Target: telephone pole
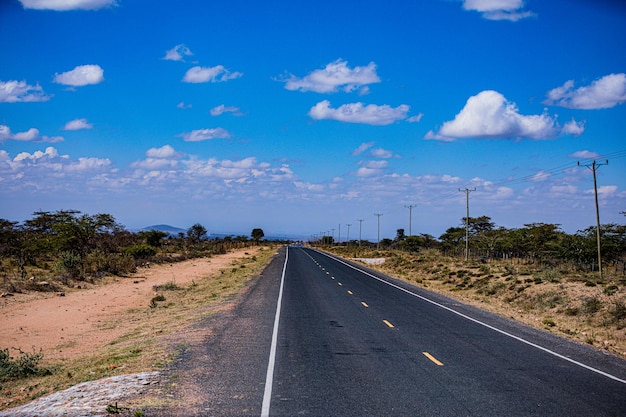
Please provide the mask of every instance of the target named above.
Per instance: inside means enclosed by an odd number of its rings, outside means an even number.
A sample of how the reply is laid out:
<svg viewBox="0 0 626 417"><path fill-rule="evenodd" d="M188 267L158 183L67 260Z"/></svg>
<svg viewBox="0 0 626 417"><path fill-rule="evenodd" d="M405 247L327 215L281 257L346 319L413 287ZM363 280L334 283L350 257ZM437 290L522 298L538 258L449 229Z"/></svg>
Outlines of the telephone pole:
<svg viewBox="0 0 626 417"><path fill-rule="evenodd" d="M475 189L477 188L470 189L467 188L463 189L459 189L459 191L464 192L465 192L466 196L466 225L465 230L466 228L465 251L465 261L468 261L469 253L469 193L477 190Z"/></svg>
<svg viewBox="0 0 626 417"><path fill-rule="evenodd" d="M378 219L378 236L377 245L377 249L379 249L380 245L380 217L384 214L380 213L374 213L375 217L376 215Z"/></svg>
<svg viewBox="0 0 626 417"><path fill-rule="evenodd" d="M347 248L349 245L349 241L350 243L349 236L350 226L353 224L346 224L347 228L347 238L346 240L347 244L346 242Z"/></svg>
<svg viewBox="0 0 626 417"><path fill-rule="evenodd" d="M591 170L593 174L594 190L595 201L596 215L596 229L597 247L598 267L600 278L602 280L602 273L601 250L601 239L600 224L599 209L597 188L597 184L596 173L598 168L603 165L608 165L608 160L605 160L605 163L598 163L594 160L591 165L586 165L579 162L578 163L579 166L584 166Z"/></svg>
<svg viewBox="0 0 626 417"><path fill-rule="evenodd" d="M362 233L362 222L365 220L363 219L357 219L358 222L359 220L359 247L361 247L362 237L361 239Z"/></svg>
<svg viewBox="0 0 626 417"><path fill-rule="evenodd" d="M417 206L415 205L405 205L404 207L409 209L410 214L409 219L409 236L412 236L412 230L411 232L412 226L412 209Z"/></svg>
<svg viewBox="0 0 626 417"><path fill-rule="evenodd" d="M341 243L341 225L339 222L338 229L338 245L342 244Z"/></svg>

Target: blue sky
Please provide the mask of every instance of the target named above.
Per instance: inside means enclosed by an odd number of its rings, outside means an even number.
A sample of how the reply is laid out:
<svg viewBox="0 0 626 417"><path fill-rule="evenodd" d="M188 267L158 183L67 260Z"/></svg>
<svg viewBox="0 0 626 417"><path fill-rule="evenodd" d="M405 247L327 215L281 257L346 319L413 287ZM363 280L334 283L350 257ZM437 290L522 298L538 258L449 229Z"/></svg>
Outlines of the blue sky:
<svg viewBox="0 0 626 417"><path fill-rule="evenodd" d="M626 7L619 1L424 0L418 1L228 1L185 0L176 3L141 0L3 0L0 5L0 218L25 221L37 210L75 209L90 214L109 213L129 229L164 223L186 228L198 221L213 233L249 234L253 227L262 227L267 235L313 235L341 229L341 239L357 237L361 218L363 238L376 239L378 212L382 237L394 238L398 227L409 231L409 206L413 206L411 232L439 236L450 226L459 226L465 210L465 188L470 188L470 216L489 215L497 225L512 228L535 222L556 223L569 233L596 224L591 170L577 165L610 160L597 170L602 223L624 223L626 207Z"/></svg>

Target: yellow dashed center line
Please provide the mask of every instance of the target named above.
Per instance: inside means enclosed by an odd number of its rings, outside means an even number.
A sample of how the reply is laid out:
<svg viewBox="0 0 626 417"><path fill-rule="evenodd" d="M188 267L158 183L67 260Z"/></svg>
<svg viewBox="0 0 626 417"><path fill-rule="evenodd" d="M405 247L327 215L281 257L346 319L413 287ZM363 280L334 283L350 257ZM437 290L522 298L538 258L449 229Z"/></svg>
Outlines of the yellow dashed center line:
<svg viewBox="0 0 626 417"><path fill-rule="evenodd" d="M427 352L423 352L424 355L434 363L439 366L442 366L445 365L430 354Z"/></svg>
<svg viewBox="0 0 626 417"><path fill-rule="evenodd" d="M393 328L394 328L394 325L392 324L387 320L383 320L383 321L388 327Z"/></svg>
<svg viewBox="0 0 626 417"><path fill-rule="evenodd" d="M368 307L369 307L367 303L363 302L361 302L362 305L367 308Z"/></svg>

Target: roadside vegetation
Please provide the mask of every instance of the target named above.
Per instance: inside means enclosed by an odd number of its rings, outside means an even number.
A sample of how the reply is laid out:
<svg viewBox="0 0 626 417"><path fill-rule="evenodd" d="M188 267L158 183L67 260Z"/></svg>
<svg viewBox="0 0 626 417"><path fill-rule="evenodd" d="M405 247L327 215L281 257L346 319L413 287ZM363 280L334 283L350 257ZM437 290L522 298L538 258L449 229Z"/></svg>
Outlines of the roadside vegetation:
<svg viewBox="0 0 626 417"><path fill-rule="evenodd" d="M0 219L0 291L5 294L33 291L57 291L78 285L82 282L96 283L107 276L122 276L135 272L137 267L150 264L168 263L225 253L230 250L258 245L263 233L261 229L253 229L252 240L247 236L232 236L212 239L208 237L206 228L197 222L186 231L175 236L158 230L151 230L134 233L127 230L109 214L88 215L71 209L54 212L35 212L33 218L21 223Z"/></svg>
<svg viewBox="0 0 626 417"><path fill-rule="evenodd" d="M376 243L355 241L339 244L327 241L316 242L324 249L347 258L386 258L383 264L370 267L431 290L457 298L480 307L571 339L592 345L626 358L626 276L624 268L626 257L626 225L602 225L603 274L600 278L597 266L596 228L590 228L571 235L562 232L556 224L530 224L521 229L496 228L488 217L470 218L470 256L465 261L465 227L451 228L438 239L427 235L405 236L403 230L399 230L396 239Z"/></svg>
<svg viewBox="0 0 626 417"><path fill-rule="evenodd" d="M262 229L255 229L251 240L245 236L209 239L205 228L198 223L176 236L155 230L133 233L126 230L109 214L88 215L74 211L36 212L33 218L21 224L0 219L0 292L3 297L18 297L20 293L80 291L86 286L105 285L110 277L130 276L139 267L215 256L236 249L247 249L245 258L234 261L231 266L186 285L171 281L154 287L154 296L144 307L125 311L123 321L133 324L128 332L93 352L87 352L81 357L56 362L46 361L46 352L35 347L5 346L0 340L0 409L15 406L46 394L84 382L118 374L164 369L199 331L192 325L228 307L254 276L260 275L281 242L262 241ZM102 329L116 326L115 322L100 324Z"/></svg>

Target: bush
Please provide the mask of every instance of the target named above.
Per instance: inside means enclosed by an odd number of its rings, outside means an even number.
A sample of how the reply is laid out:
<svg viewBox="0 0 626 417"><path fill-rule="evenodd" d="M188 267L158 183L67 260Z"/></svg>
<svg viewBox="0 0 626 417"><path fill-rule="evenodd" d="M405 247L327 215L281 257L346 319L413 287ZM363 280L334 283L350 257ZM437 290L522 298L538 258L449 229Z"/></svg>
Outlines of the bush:
<svg viewBox="0 0 626 417"><path fill-rule="evenodd" d="M124 248L124 252L130 255L135 259L145 259L156 255L156 249L150 245L144 244L137 244L139 245L134 245Z"/></svg>
<svg viewBox="0 0 626 417"><path fill-rule="evenodd" d="M0 349L0 382L12 379L25 377L36 374L40 372L39 363L43 356L43 352L29 354L31 353L23 352L20 348L15 349L20 353L20 358L14 358L10 356L9 349Z"/></svg>
<svg viewBox="0 0 626 417"><path fill-rule="evenodd" d="M72 252L67 251L62 253L55 267L56 270L67 273L72 278L77 278L81 276L81 272L83 263L80 255L75 254Z"/></svg>
<svg viewBox="0 0 626 417"><path fill-rule="evenodd" d="M583 312L590 315L595 313L599 311L602 305L601 301L594 297L590 298L586 298L583 302L582 307Z"/></svg>
<svg viewBox="0 0 626 417"><path fill-rule="evenodd" d="M609 313L614 323L618 325L619 328L626 326L626 305L621 302L616 302L610 310Z"/></svg>
<svg viewBox="0 0 626 417"><path fill-rule="evenodd" d="M96 275L100 272L106 272L117 276L128 274L136 271L136 265L133 257L126 253L121 254L109 253L95 252L88 255L85 264L85 273L88 274Z"/></svg>

